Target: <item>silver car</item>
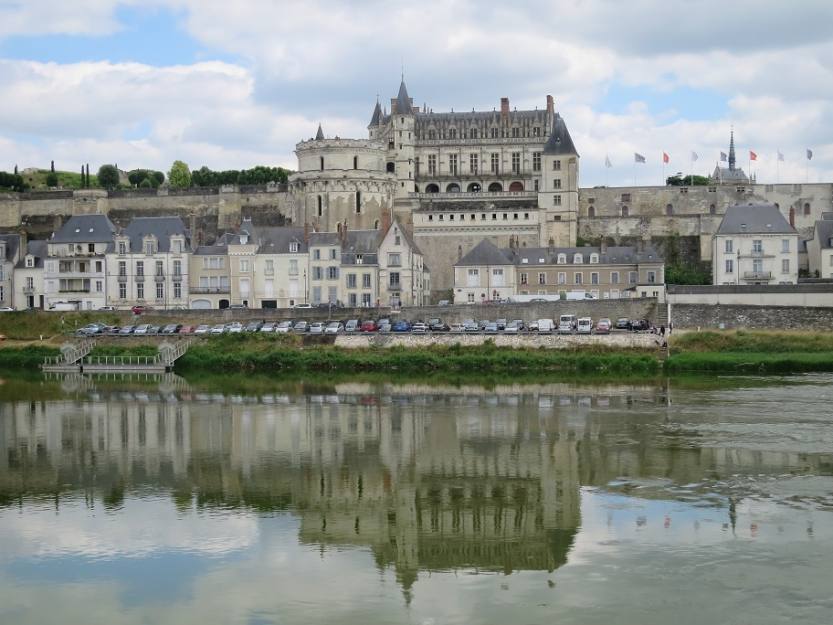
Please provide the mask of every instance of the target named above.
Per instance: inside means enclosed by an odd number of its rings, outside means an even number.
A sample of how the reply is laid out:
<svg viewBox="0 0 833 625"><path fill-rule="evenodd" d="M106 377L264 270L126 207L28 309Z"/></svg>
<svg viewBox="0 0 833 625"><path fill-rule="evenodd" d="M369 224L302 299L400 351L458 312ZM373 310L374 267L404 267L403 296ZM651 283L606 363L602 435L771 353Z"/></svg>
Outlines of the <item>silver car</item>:
<svg viewBox="0 0 833 625"><path fill-rule="evenodd" d="M274 326L274 332L283 334L288 333L293 330L293 325L291 321L282 321Z"/></svg>
<svg viewBox="0 0 833 625"><path fill-rule="evenodd" d="M195 336L196 335L204 335L209 333L210 331L210 326L206 324L201 324L197 326L197 327L194 331Z"/></svg>
<svg viewBox="0 0 833 625"><path fill-rule="evenodd" d="M324 330L324 334L329 335L336 335L342 333L344 328L342 324L337 321L333 321L326 326Z"/></svg>
<svg viewBox="0 0 833 625"><path fill-rule="evenodd" d="M309 327L307 321L302 320L295 323L292 330L296 333L306 333Z"/></svg>
<svg viewBox="0 0 833 625"><path fill-rule="evenodd" d="M314 334L320 335L324 333L324 324L321 322L314 322L309 325L308 331L311 335Z"/></svg>
<svg viewBox="0 0 833 625"><path fill-rule="evenodd" d="M265 333L271 333L275 331L275 325L277 325L273 322L267 322L262 325L259 331Z"/></svg>
<svg viewBox="0 0 833 625"><path fill-rule="evenodd" d="M212 327L209 333L213 335L217 334L221 334L225 333L226 329L225 325L223 324L217 324Z"/></svg>

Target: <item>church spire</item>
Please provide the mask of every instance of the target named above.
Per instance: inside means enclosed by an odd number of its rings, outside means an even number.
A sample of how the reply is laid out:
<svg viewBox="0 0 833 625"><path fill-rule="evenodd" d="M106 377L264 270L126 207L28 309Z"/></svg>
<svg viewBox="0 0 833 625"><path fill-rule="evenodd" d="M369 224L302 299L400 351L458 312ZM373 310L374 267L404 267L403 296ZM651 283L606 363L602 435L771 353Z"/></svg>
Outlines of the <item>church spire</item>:
<svg viewBox="0 0 833 625"><path fill-rule="evenodd" d="M729 166L729 171L734 171L736 162L735 150L734 141L733 130L733 126L730 131L730 143L728 160Z"/></svg>
<svg viewBox="0 0 833 625"><path fill-rule="evenodd" d="M396 114L410 115L413 114L412 104L404 81L404 75L403 75L398 94L396 102Z"/></svg>
<svg viewBox="0 0 833 625"><path fill-rule="evenodd" d="M325 137L322 128L321 123L319 123L319 124L315 139L318 140L323 140Z"/></svg>

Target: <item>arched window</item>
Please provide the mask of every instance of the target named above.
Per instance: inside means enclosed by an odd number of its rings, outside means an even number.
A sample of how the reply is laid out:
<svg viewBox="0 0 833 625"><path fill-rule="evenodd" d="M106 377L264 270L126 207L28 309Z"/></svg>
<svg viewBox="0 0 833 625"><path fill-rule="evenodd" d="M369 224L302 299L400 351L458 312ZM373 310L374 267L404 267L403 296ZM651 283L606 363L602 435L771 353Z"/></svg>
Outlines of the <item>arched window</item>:
<svg viewBox="0 0 833 625"><path fill-rule="evenodd" d="M317 213L320 218L323 214L323 200L321 195L317 195Z"/></svg>
<svg viewBox="0 0 833 625"><path fill-rule="evenodd" d="M673 208L672 204L667 204L665 211L667 216L673 215Z"/></svg>
<svg viewBox="0 0 833 625"><path fill-rule="evenodd" d="M353 170L358 169L358 156L354 156L353 159Z"/></svg>
<svg viewBox="0 0 833 625"><path fill-rule="evenodd" d="M709 212L711 215L715 215L716 213L716 208L715 204L711 204L709 208Z"/></svg>
<svg viewBox="0 0 833 625"><path fill-rule="evenodd" d="M559 253L557 257L557 264L566 264L567 260L566 254L564 253Z"/></svg>
<svg viewBox="0 0 833 625"><path fill-rule="evenodd" d="M379 220L375 220L374 225L374 229L377 230L379 229L379 224L380 224Z"/></svg>
<svg viewBox="0 0 833 625"><path fill-rule="evenodd" d="M519 181L514 181L510 184L509 188L509 192L522 192L524 189L523 183Z"/></svg>
<svg viewBox="0 0 833 625"><path fill-rule="evenodd" d="M809 203L805 203L804 206L804 214L805 216L809 216L811 213L811 207Z"/></svg>
<svg viewBox="0 0 833 625"><path fill-rule="evenodd" d="M628 217L629 215L629 210L628 206L624 205L621 208L621 216L624 217Z"/></svg>
<svg viewBox="0 0 833 625"><path fill-rule="evenodd" d="M447 185L446 192L449 193L456 193L460 192L460 185L456 183L449 183L451 184Z"/></svg>
<svg viewBox="0 0 833 625"><path fill-rule="evenodd" d="M494 182L489 185L488 190L490 192L502 192L503 189L502 186L499 182Z"/></svg>
<svg viewBox="0 0 833 625"><path fill-rule="evenodd" d="M591 205L588 209L588 217L593 218L596 216L595 209L595 207Z"/></svg>
<svg viewBox="0 0 833 625"><path fill-rule="evenodd" d="M583 262L583 255L580 253L576 253L574 254L574 258L573 260L574 264L582 264Z"/></svg>
<svg viewBox="0 0 833 625"><path fill-rule="evenodd" d="M473 182L468 185L467 190L468 192L472 192L476 193L481 191L481 187L480 183L474 182Z"/></svg>
<svg viewBox="0 0 833 625"><path fill-rule="evenodd" d="M439 188L438 185L432 183L427 185L425 189L426 193L435 193L439 192Z"/></svg>

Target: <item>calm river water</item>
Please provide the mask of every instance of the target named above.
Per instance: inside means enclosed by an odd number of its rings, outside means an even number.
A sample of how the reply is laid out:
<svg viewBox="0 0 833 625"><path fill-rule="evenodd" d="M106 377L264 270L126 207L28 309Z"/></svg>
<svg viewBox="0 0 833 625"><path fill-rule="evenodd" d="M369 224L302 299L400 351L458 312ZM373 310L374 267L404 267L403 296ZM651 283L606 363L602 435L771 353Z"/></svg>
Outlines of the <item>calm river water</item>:
<svg viewBox="0 0 833 625"><path fill-rule="evenodd" d="M613 384L579 382L491 386L333 381L314 384L168 378L147 382L80 379L3 378L0 388L0 624L162 624L490 624L523 623L720 624L831 623L833 611L833 376L811 375L799 377L678 380Z"/></svg>

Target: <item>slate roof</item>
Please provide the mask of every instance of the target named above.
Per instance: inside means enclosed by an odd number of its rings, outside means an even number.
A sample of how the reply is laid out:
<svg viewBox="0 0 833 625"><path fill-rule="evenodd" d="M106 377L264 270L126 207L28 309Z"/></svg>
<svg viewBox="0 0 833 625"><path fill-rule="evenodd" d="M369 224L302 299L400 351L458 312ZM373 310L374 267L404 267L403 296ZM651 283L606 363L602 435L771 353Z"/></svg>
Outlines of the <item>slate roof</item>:
<svg viewBox="0 0 833 625"><path fill-rule="evenodd" d="M749 183L749 179L748 177L741 168L730 169L726 168L718 167L716 167L712 177L715 181L726 183Z"/></svg>
<svg viewBox="0 0 833 625"><path fill-rule="evenodd" d="M821 249L829 249L833 248L833 220L820 220L815 222L815 237L818 239Z"/></svg>
<svg viewBox="0 0 833 625"><path fill-rule="evenodd" d="M382 119L382 111L380 103L377 101L374 109L370 123L368 127L375 126L379 125Z"/></svg>
<svg viewBox="0 0 833 625"><path fill-rule="evenodd" d="M510 265L514 263L506 254L488 239L484 239L454 264L457 266L473 266L496 265Z"/></svg>
<svg viewBox="0 0 833 625"><path fill-rule="evenodd" d="M99 243L112 242L115 234L116 228L107 216L101 214L73 215L66 222L54 235L50 242L55 243Z"/></svg>
<svg viewBox="0 0 833 625"><path fill-rule="evenodd" d="M311 232L309 243L310 247L315 246L334 246L341 244L338 232Z"/></svg>
<svg viewBox="0 0 833 625"><path fill-rule="evenodd" d="M318 129L316 135L315 140L323 140L325 137L322 128L321 124L319 123Z"/></svg>
<svg viewBox="0 0 833 625"><path fill-rule="evenodd" d="M25 256L32 255L35 260L35 268L43 268L44 264L44 259L48 254L47 240L32 240L28 242L26 253L21 256L15 267L22 269L26 268L25 265Z"/></svg>
<svg viewBox="0 0 833 625"><path fill-rule="evenodd" d="M609 246L603 254L600 247L584 246L586 247L538 248L520 248L513 250L502 250L512 258L517 265L557 264L559 254L566 254L566 265L580 264L574 263L575 253L582 253L582 266L588 266L591 254L599 254L599 262L593 264L632 264L652 262L663 262L662 258L654 247L647 246L641 251L632 246ZM542 257L545 263L539 262Z"/></svg>
<svg viewBox="0 0 833 625"><path fill-rule="evenodd" d="M157 250L164 253L170 251L170 237L176 235L184 235L186 239L186 251L189 244L189 234L181 218L173 216L166 217L134 217L121 233L129 238L130 249L131 253L140 253L143 249L143 239L147 236L155 236L158 243Z"/></svg>
<svg viewBox="0 0 833 625"><path fill-rule="evenodd" d="M204 246L199 246L193 251L193 255L227 255L228 250L226 245L202 245Z"/></svg>
<svg viewBox="0 0 833 625"><path fill-rule="evenodd" d="M396 114L413 114L413 109L403 77L399 90L396 102Z"/></svg>
<svg viewBox="0 0 833 625"><path fill-rule="evenodd" d="M736 205L728 207L717 231L717 235L738 234L797 234L795 230L784 217L776 206L772 204L750 204L748 205Z"/></svg>
<svg viewBox="0 0 833 625"><path fill-rule="evenodd" d="M20 235L16 234L6 234L4 235L0 235L0 240L5 241L5 258L1 260L10 261L14 259L20 244Z"/></svg>
<svg viewBox="0 0 833 625"><path fill-rule="evenodd" d="M560 114L555 114L554 125L553 131L544 147L544 153L554 155L578 155L578 153L563 118Z"/></svg>

